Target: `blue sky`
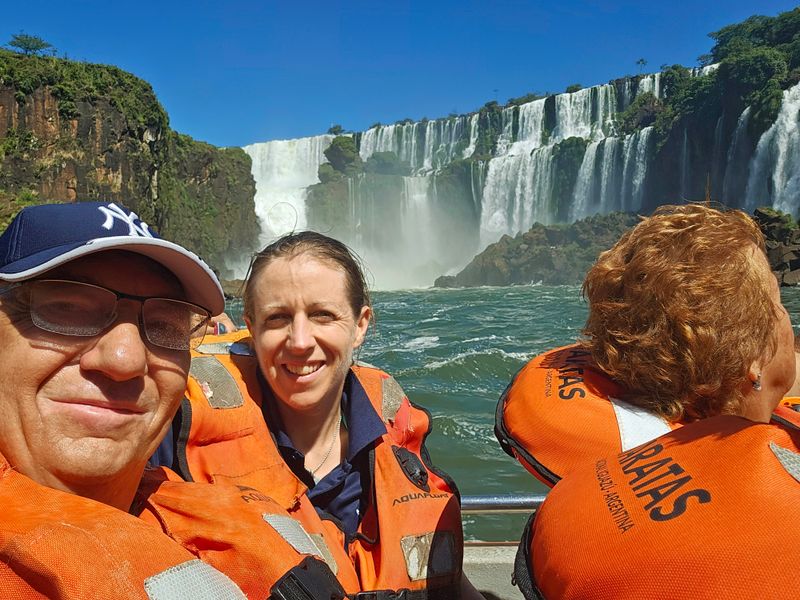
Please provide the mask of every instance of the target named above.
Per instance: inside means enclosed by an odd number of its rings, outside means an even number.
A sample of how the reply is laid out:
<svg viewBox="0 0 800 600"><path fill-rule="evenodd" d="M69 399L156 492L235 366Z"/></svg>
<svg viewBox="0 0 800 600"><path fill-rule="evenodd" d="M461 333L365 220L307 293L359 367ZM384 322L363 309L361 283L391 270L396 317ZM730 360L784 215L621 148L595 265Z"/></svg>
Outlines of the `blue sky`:
<svg viewBox="0 0 800 600"><path fill-rule="evenodd" d="M708 33L754 14L774 15L795 7L797 3L777 0L706 2L644 2L600 0L538 2L514 0L395 1L329 0L324 2L166 1L111 2L107 1L5 2L0 23L0 45L21 31L44 38L69 58L119 66L150 82L170 117L172 128L221 147L324 133L334 123L359 131L377 122L389 123L408 117L416 119L473 111L492 98L502 102L529 92L559 92L572 83L592 85L637 72L636 59L645 58L648 72L665 63L695 66L697 57L711 49Z"/></svg>

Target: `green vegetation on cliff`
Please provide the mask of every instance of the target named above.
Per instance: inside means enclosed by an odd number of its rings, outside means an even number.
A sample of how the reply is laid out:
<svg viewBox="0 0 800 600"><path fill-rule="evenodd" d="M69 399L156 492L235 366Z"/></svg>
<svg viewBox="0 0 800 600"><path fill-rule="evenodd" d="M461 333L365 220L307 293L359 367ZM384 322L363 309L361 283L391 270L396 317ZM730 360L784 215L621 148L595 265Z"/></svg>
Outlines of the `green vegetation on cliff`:
<svg viewBox="0 0 800 600"><path fill-rule="evenodd" d="M168 117L157 100L150 84L116 67L73 61L51 57L29 56L0 49L0 86L14 88L17 102L24 103L26 98L39 88L48 87L53 97L57 99L61 116L68 119L78 116L77 102L92 102L100 98L106 98L111 105L122 113L131 127L140 126L161 129L168 127Z"/></svg>
<svg viewBox="0 0 800 600"><path fill-rule="evenodd" d="M666 98L663 107L654 109L658 113L656 125L663 143L672 127L678 123L718 118L726 108L730 113L740 114L746 106L751 106L750 133L755 139L773 123L780 108L783 90L800 81L800 7L774 17L754 16L741 23L728 26L708 35L716 42L710 53L700 58L705 64L718 63L719 68L703 76L691 77L688 70L678 65L662 68L662 85Z"/></svg>
<svg viewBox="0 0 800 600"><path fill-rule="evenodd" d="M259 227L256 219L243 207L252 206L255 190L251 175L251 159L241 148L218 148L175 132L170 132L168 149L169 161L165 166L159 184L159 198L164 216L161 229L171 237L192 248L201 249L211 261L218 265L225 253L246 254L250 252L259 235Z"/></svg>
<svg viewBox="0 0 800 600"><path fill-rule="evenodd" d="M182 243L219 267L228 252L249 252L257 240L258 228L254 210L255 187L250 171L250 159L241 149L219 149L170 130L168 117L148 83L113 66L98 65L0 50L0 228L21 208L27 204L89 200L113 200L130 207L166 237Z"/></svg>

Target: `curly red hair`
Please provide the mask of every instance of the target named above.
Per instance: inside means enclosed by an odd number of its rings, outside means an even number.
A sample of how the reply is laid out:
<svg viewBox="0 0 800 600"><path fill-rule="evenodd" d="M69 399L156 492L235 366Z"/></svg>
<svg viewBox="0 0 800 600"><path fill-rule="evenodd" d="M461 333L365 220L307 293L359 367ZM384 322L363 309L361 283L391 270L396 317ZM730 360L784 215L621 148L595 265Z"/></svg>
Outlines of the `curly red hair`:
<svg viewBox="0 0 800 600"><path fill-rule="evenodd" d="M654 412L671 421L688 421L724 413L738 413L742 403L742 386L754 361L772 358L777 347L773 334L778 319L762 266L755 261L754 251L765 253L764 237L756 223L740 210L718 210L707 205L662 206L627 233L610 250L603 252L586 276L582 291L590 306L582 343L589 349L599 367L628 390L625 400Z"/></svg>

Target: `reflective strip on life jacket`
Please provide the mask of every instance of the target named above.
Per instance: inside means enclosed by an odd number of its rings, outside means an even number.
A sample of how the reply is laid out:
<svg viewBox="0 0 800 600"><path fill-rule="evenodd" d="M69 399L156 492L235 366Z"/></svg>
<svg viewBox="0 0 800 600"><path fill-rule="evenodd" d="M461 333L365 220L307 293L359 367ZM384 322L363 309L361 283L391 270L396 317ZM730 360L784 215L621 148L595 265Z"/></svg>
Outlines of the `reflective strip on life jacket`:
<svg viewBox="0 0 800 600"><path fill-rule="evenodd" d="M250 598L266 598L273 594L273 587L286 575L311 559L322 564L326 557L299 522L291 518L282 507L267 496L252 488L227 484L189 483L171 480L177 477L166 469L146 471L134 506L141 519L158 525L174 539L204 561L230 576ZM324 599L344 597L344 592L330 571L330 584L324 591ZM329 571L328 567L319 567L320 572Z"/></svg>
<svg viewBox="0 0 800 600"><path fill-rule="evenodd" d="M612 404L620 437L620 450L626 451L671 431L671 427L660 417L642 408L612 397L607 398Z"/></svg>
<svg viewBox="0 0 800 600"><path fill-rule="evenodd" d="M138 598L152 600L207 598L244 599L244 595L235 583L213 567L198 562L196 557L157 528L108 505L40 485L14 470L0 456L0 504L3 508L3 518L0 527L0 598L35 599Z"/></svg>
<svg viewBox="0 0 800 600"><path fill-rule="evenodd" d="M170 568L146 579L144 585L149 600L242 600L246 598L239 588L234 585L227 577L209 565L199 560L193 560Z"/></svg>

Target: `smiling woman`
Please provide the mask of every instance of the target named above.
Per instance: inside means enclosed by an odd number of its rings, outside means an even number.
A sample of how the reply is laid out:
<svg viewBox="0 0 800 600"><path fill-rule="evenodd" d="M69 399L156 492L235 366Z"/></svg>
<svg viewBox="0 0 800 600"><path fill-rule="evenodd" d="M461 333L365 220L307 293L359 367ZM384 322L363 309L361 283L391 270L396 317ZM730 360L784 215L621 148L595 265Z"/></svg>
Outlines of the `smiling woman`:
<svg viewBox="0 0 800 600"><path fill-rule="evenodd" d="M371 309L369 305L351 306L347 294L348 282L346 272L332 263L308 254L272 258L268 263L262 258L250 279L245 319L252 334L260 368L276 400L275 406L290 440L304 456L305 469L318 481L342 462L343 453L348 447L347 419L343 418L341 399L354 351L363 341L371 318ZM380 433L382 426L376 422L376 428Z"/></svg>
<svg viewBox="0 0 800 600"><path fill-rule="evenodd" d="M244 342L230 345L227 353L207 356L220 350L219 344L203 344L194 358L187 396L189 403L182 411L175 464L183 467L185 476L210 481L230 480L259 489L279 500L283 497L286 509L318 539L337 566L337 575L347 592L410 589L430 598L472 597L474 591L461 573L463 542L458 495L454 482L431 464L424 442L432 426L427 412L411 403L393 377L373 367L354 363L353 355L363 342L373 315L363 273L347 247L334 239L310 231L284 236L256 255L244 293L244 314L252 340L241 333L226 339Z"/></svg>

